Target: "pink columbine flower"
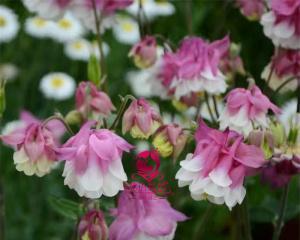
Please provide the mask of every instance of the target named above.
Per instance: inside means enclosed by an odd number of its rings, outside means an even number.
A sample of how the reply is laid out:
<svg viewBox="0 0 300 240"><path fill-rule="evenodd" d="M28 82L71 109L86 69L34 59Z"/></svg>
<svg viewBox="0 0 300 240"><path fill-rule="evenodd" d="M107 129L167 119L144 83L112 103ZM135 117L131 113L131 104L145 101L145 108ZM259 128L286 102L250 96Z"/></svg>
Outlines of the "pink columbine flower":
<svg viewBox="0 0 300 240"><path fill-rule="evenodd" d="M157 59L157 47L156 40L154 37L150 36L145 36L141 41L135 44L132 48L129 53L129 57L133 57L134 62L137 67L142 69L147 68L153 66Z"/></svg>
<svg viewBox="0 0 300 240"><path fill-rule="evenodd" d="M271 11L267 12L262 16L261 23L263 26L265 35L269 37L273 41L274 45L279 46L286 48L293 49L300 49L300 0L271 0Z"/></svg>
<svg viewBox="0 0 300 240"><path fill-rule="evenodd" d="M97 88L93 83L89 82L81 82L78 87L76 91L76 107L79 112L83 115L85 119L87 119L92 118L90 119L100 120L106 117L108 117L115 108L111 101L111 100L107 94L101 91L97 90Z"/></svg>
<svg viewBox="0 0 300 240"><path fill-rule="evenodd" d="M99 210L97 210L93 209L86 213L80 220L78 227L78 235L80 239L81 240L106 240L108 236L108 230L103 213Z"/></svg>
<svg viewBox="0 0 300 240"><path fill-rule="evenodd" d="M265 5L264 0L236 0L238 7L240 7L240 9L243 15L244 15L250 20L259 20L262 15L265 11Z"/></svg>
<svg viewBox="0 0 300 240"><path fill-rule="evenodd" d="M219 119L220 123L220 129L224 130L228 127L232 130L242 133L246 136L253 130L253 124L255 128L256 126L267 127L267 113L269 109L276 113L280 113L280 109L272 103L270 101L267 96L265 96L257 86L254 85L249 88L251 89L237 88L230 91L226 98L227 102L224 110L221 114Z"/></svg>
<svg viewBox="0 0 300 240"><path fill-rule="evenodd" d="M179 49L174 53L168 52L163 55L160 77L164 86L169 90L170 94L173 94L178 99L183 96L189 95L194 92L196 93L204 90L211 94L217 94L225 92L226 88L225 77L219 68L220 61L229 49L230 42L228 36L222 39L211 43L209 43L197 37L189 37L184 39Z"/></svg>
<svg viewBox="0 0 300 240"><path fill-rule="evenodd" d="M276 89L285 81L289 79L294 77L296 79L285 86L282 90L293 90L297 87L297 83L296 78L300 79L300 50L280 49L277 54L273 56L271 61L265 69L262 74L262 78L268 80L270 73L273 67L273 72L271 76L271 80L269 81L269 85L272 89Z"/></svg>
<svg viewBox="0 0 300 240"><path fill-rule="evenodd" d="M166 157L173 155L174 158L178 157L182 151L186 143L187 139L187 135L183 130L178 124L171 123L171 124L164 125L159 128L156 132L154 137L153 138L153 145L161 155L161 156Z"/></svg>
<svg viewBox="0 0 300 240"><path fill-rule="evenodd" d="M159 114L145 99L141 98L137 100L133 100L129 107L125 112L123 116L122 130L124 135L129 130L133 138L138 138L145 139L149 138L149 136L153 134L161 124L161 119Z"/></svg>
<svg viewBox="0 0 300 240"><path fill-rule="evenodd" d="M95 123L93 120L83 125L78 133L67 141L61 148L57 150L59 154L59 159L66 160L63 175L65 178L64 183L77 192L80 196L84 196L88 198L98 198L102 196L102 194L106 196L115 196L119 191L123 189L123 182L128 180L122 165L122 156L124 151L128 152L133 147L123 139L111 131L106 129L90 129Z"/></svg>
<svg viewBox="0 0 300 240"><path fill-rule="evenodd" d="M109 240L142 240L146 239L161 240L170 240L174 238L177 225L177 222L187 220L186 216L172 208L166 199L158 197L145 186L139 183L134 182L123 191L120 196L117 209L113 209L112 213L116 218L111 225L109 231Z"/></svg>
<svg viewBox="0 0 300 240"><path fill-rule="evenodd" d="M41 121L34 117L29 113L24 111L21 115L21 124L17 128L7 135L0 136L0 139L6 144L12 146L15 150L13 157L17 170L23 172L29 176L36 175L41 177L50 172L56 162L57 158L55 150L59 145L59 138L65 130L62 124L56 120L53 120L44 125L43 125Z"/></svg>
<svg viewBox="0 0 300 240"><path fill-rule="evenodd" d="M243 185L244 179L249 170L261 167L264 162L264 156L262 151L258 147L243 143L243 137L234 131L227 130L224 132L207 127L203 121L200 121L199 127L195 135L196 143L196 147L195 152L187 155L186 159L180 162L181 167L175 177L178 181L179 187L188 185L193 199L198 200L206 199L215 204L226 204L230 209L238 203L241 204L246 194L246 190Z"/></svg>

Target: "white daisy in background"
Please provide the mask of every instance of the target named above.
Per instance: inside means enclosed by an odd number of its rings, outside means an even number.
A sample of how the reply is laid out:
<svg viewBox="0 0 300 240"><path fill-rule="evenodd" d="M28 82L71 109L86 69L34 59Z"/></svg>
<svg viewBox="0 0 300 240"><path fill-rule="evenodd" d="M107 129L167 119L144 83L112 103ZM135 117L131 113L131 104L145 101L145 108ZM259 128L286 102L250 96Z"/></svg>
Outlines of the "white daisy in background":
<svg viewBox="0 0 300 240"><path fill-rule="evenodd" d="M148 20L152 20L156 17L161 16L166 16L171 15L175 12L175 8L170 2L166 1L145 0L144 0L141 1L143 9L143 10ZM138 16L139 12L139 0L134 0L133 4L130 5L126 10L130 13L135 16Z"/></svg>
<svg viewBox="0 0 300 240"><path fill-rule="evenodd" d="M152 75L149 71L145 70L140 70L136 71L131 71L126 74L126 79L129 84L134 95L138 97L142 97L149 98L153 96L153 94L151 84L151 79Z"/></svg>
<svg viewBox="0 0 300 240"><path fill-rule="evenodd" d="M65 44L64 52L69 58L75 60L88 61L90 56L90 43L88 40L84 39L78 39L73 41L72 41Z"/></svg>
<svg viewBox="0 0 300 240"><path fill-rule="evenodd" d="M19 24L17 18L17 17L14 12L10 9L4 6L0 5L0 42L8 42L13 39L16 35L19 29Z"/></svg>
<svg viewBox="0 0 300 240"><path fill-rule="evenodd" d="M44 38L49 36L54 23L52 22L37 16L33 17L31 17L26 19L25 24L25 32L31 36L39 38Z"/></svg>
<svg viewBox="0 0 300 240"><path fill-rule="evenodd" d="M84 29L82 25L79 20L74 17L71 13L66 13L63 18L62 18L56 22L55 21L52 27L51 26L50 34L49 32L51 38L60 42L66 42L74 40L80 38L84 33Z"/></svg>
<svg viewBox="0 0 300 240"><path fill-rule="evenodd" d="M95 41L94 40L91 44L91 54L94 54L99 60L100 58L100 51L98 45L99 44ZM110 50L110 49L107 43L103 42L102 41L102 45L104 56L107 56Z"/></svg>
<svg viewBox="0 0 300 240"><path fill-rule="evenodd" d="M120 16L119 14L116 19L116 23L113 27L113 31L114 35L119 42L132 45L139 41L140 37L138 23L133 19L129 17L125 16Z"/></svg>
<svg viewBox="0 0 300 240"><path fill-rule="evenodd" d="M4 79L6 81L11 81L15 79L18 76L19 70L14 64L8 63L2 63L4 64L0 64L0 79Z"/></svg>
<svg viewBox="0 0 300 240"><path fill-rule="evenodd" d="M75 92L76 84L73 78L70 76L64 73L58 72L54 72L56 73L50 73L44 76L41 80L40 85L40 89L46 98L60 100L64 100L73 96L74 92Z"/></svg>

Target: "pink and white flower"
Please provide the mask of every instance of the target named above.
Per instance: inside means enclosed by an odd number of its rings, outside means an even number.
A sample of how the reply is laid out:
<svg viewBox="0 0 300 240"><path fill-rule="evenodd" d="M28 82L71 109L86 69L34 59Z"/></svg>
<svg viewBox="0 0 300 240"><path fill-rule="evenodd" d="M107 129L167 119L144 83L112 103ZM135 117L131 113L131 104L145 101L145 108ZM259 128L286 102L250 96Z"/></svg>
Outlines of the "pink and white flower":
<svg viewBox="0 0 300 240"><path fill-rule="evenodd" d="M21 124L17 128L7 135L0 136L0 139L6 144L12 146L15 150L13 157L17 170L23 172L29 176L36 175L41 177L49 173L56 163L57 158L55 150L59 145L59 138L65 130L62 124L56 120L50 121L45 125L39 120L34 117L29 113L24 111L21 115Z"/></svg>
<svg viewBox="0 0 300 240"><path fill-rule="evenodd" d="M267 12L262 16L261 23L263 26L265 35L271 39L276 46L280 46L285 48L294 49L300 49L300 0L271 0L271 11Z"/></svg>
<svg viewBox="0 0 300 240"><path fill-rule="evenodd" d="M189 37L184 39L179 49L174 53L168 52L164 54L163 59L160 76L162 83L169 91L172 94L178 99L183 96L189 95L196 92L205 91L211 94L217 94L225 92L227 86L225 82L225 75L220 71L219 67L221 59L225 55L229 48L230 42L228 36L220 40L210 43L209 43L197 37Z"/></svg>
<svg viewBox="0 0 300 240"><path fill-rule="evenodd" d="M78 111L82 114L85 119L91 118L95 120L100 120L104 118L108 117L115 108L111 101L111 100L108 95L104 92L97 90L97 88L93 83L89 82L81 82L78 87L76 91L76 107Z"/></svg>
<svg viewBox="0 0 300 240"><path fill-rule="evenodd" d="M105 129L90 129L95 123L93 120L85 124L76 135L70 138L61 148L57 150L59 155L59 159L65 160L65 165L63 175L65 178L64 183L77 192L79 196L84 196L88 198L98 198L103 195L111 197L116 195L121 190L123 190L123 182L128 180L122 164L122 156L124 151L128 152L133 147L123 139L109 130Z"/></svg>
<svg viewBox="0 0 300 240"><path fill-rule="evenodd" d="M118 208L112 210L112 215L116 217L116 218L111 225L109 231L109 239L112 240L173 240L177 226L177 222L187 220L186 216L172 208L166 199L158 197L145 186L142 184L135 182L130 185L122 192L118 201Z"/></svg>
<svg viewBox="0 0 300 240"><path fill-rule="evenodd" d="M236 0L237 4L241 11L243 15L245 15L248 19L253 20L259 20L262 15L265 11L265 5L264 0Z"/></svg>
<svg viewBox="0 0 300 240"><path fill-rule="evenodd" d="M227 130L224 132L210 128L202 121L200 121L199 127L195 135L196 143L196 147L195 152L187 155L185 160L180 162L181 167L175 177L178 181L179 187L188 186L191 193L192 198L196 200L201 200L206 199L215 204L226 204L230 210L238 203L241 204L247 191L243 185L244 179L249 169L257 168L261 167L264 162L264 156L262 151L258 147L243 143L243 137L234 131Z"/></svg>
<svg viewBox="0 0 300 240"><path fill-rule="evenodd" d="M125 112L123 116L122 131L124 135L129 130L133 138L137 138L146 139L150 137L158 128L161 124L161 118L159 114L154 107L152 107L145 99L141 98L137 100L133 100L129 107Z"/></svg>
<svg viewBox="0 0 300 240"><path fill-rule="evenodd" d="M246 136L257 126L262 127L268 127L267 118L267 113L269 109L276 113L280 113L280 109L271 102L261 91L257 86L254 85L249 88L251 89L237 88L230 91L226 98L227 102L224 110L221 114L219 119L220 123L220 129L224 130L228 127L232 130L242 133Z"/></svg>

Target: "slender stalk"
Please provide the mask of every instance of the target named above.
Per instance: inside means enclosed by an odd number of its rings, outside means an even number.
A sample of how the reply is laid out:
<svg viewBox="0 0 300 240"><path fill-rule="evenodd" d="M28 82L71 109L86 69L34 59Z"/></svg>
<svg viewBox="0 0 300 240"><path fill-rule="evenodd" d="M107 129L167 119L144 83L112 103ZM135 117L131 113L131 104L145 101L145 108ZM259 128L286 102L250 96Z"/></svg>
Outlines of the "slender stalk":
<svg viewBox="0 0 300 240"><path fill-rule="evenodd" d="M203 231L205 228L204 226L207 222L207 220L211 215L213 208L213 204L210 204L205 210L205 211L202 216L202 217L197 225L196 224L195 231L193 237L194 240L202 239Z"/></svg>
<svg viewBox="0 0 300 240"><path fill-rule="evenodd" d="M252 240L251 227L251 223L250 225L248 210L247 199L245 198L243 202L240 206L237 207L237 217L240 219L236 219L236 224L239 224L240 226L241 234L239 235L243 237L241 238L244 240Z"/></svg>
<svg viewBox="0 0 300 240"><path fill-rule="evenodd" d="M219 119L219 113L217 104L216 97L214 96L212 96L214 108L217 119Z"/></svg>
<svg viewBox="0 0 300 240"><path fill-rule="evenodd" d="M285 86L291 82L297 79L294 77L292 77L288 79L284 82L278 87L275 89L273 95L274 95L278 93L279 93L280 90Z"/></svg>
<svg viewBox="0 0 300 240"><path fill-rule="evenodd" d="M100 31L102 20L102 15L98 16L97 11L96 4L95 0L92 0L93 8L93 13L95 21L96 29L97 41L100 54L100 60L99 62L102 75L103 76L100 82L101 85L104 80L104 91L107 92L108 92L108 83L106 77L106 69L104 53L103 47L101 34Z"/></svg>
<svg viewBox="0 0 300 240"><path fill-rule="evenodd" d="M297 78L298 83L297 94L297 101L298 99L297 106L297 113L300 113L300 77Z"/></svg>
<svg viewBox="0 0 300 240"><path fill-rule="evenodd" d="M69 125L62 116L59 115L61 114L57 115L59 114L52 116L46 119L42 124L44 126L46 126L49 121L54 120L59 120L66 128L68 132L72 135L74 135L74 133Z"/></svg>
<svg viewBox="0 0 300 240"><path fill-rule="evenodd" d="M193 7L192 4L192 0L186 0L185 3L185 11L186 23L189 35L192 35L193 33L193 22L192 7Z"/></svg>
<svg viewBox="0 0 300 240"><path fill-rule="evenodd" d="M284 224L284 218L287 205L288 195L289 184L288 184L284 187L281 199L279 214L277 222L276 222L274 234L272 239L275 240L279 240L281 231Z"/></svg>
<svg viewBox="0 0 300 240"><path fill-rule="evenodd" d="M210 116L214 124L215 122L216 124L216 121L213 115L212 109L211 108L209 102L208 94L206 92L204 93L205 97L205 102L206 102L209 113Z"/></svg>

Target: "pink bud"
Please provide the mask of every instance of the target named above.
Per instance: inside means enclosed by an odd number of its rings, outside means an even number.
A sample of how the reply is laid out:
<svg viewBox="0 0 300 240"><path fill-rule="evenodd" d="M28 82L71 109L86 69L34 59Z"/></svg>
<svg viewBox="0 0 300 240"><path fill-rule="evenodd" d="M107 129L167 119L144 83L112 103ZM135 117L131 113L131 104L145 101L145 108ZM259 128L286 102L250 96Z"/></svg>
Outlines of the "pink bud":
<svg viewBox="0 0 300 240"><path fill-rule="evenodd" d="M78 233L80 240L106 240L108 236L108 229L103 215L101 211L99 210L91 210L85 214L81 219L78 226Z"/></svg>
<svg viewBox="0 0 300 240"><path fill-rule="evenodd" d="M252 1L246 0L237 0L237 4L240 8L243 15L244 15L251 20L259 20L261 16L264 12L265 11L265 7L264 0L250 0Z"/></svg>
<svg viewBox="0 0 300 240"><path fill-rule="evenodd" d="M156 62L157 56L157 49L156 40L154 37L150 36L146 36L139 42L135 44L132 48L129 53L129 57L133 57L134 62L137 67L142 69L150 67Z"/></svg>
<svg viewBox="0 0 300 240"><path fill-rule="evenodd" d="M101 91L97 90L96 86L93 83L89 82L81 82L78 87L76 91L76 107L78 111L82 113L85 119L87 119L90 117L93 119L97 119L107 117L111 114L111 111L115 110L115 108L112 103L108 95L105 93Z"/></svg>
<svg viewBox="0 0 300 240"><path fill-rule="evenodd" d="M133 101L125 112L123 118L122 130L124 134L129 131L134 138L147 138L154 133L161 124L161 119L159 114L145 99L141 98Z"/></svg>

